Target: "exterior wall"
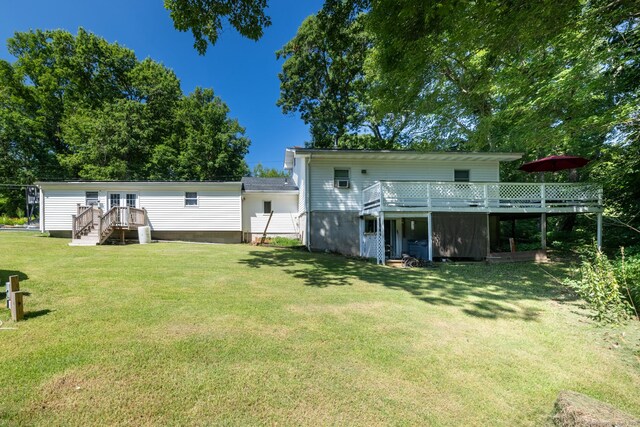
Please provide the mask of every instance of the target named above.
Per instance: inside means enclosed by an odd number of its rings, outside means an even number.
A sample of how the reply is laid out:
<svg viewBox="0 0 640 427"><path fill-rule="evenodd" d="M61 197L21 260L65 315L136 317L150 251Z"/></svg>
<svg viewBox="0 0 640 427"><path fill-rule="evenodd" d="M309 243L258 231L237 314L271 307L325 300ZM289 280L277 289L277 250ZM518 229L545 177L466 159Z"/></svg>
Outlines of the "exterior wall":
<svg viewBox="0 0 640 427"><path fill-rule="evenodd" d="M470 169L470 182L499 182L499 161L455 161L393 160L349 160L341 161L337 159L312 159L309 167L310 201L310 207L311 211L335 210L340 211L356 211L361 209L362 197L362 190L380 180L454 181L454 169ZM350 170L350 188L345 189L334 188L334 168L344 168ZM302 163L303 159L298 158L298 163ZM302 191L303 185L298 184ZM367 170L364 175L361 170Z"/></svg>
<svg viewBox="0 0 640 427"><path fill-rule="evenodd" d="M242 235L241 231L152 231L151 236L153 240L163 240L186 241L197 242L220 243L241 243ZM71 230L54 230L49 232L51 237L71 239ZM135 231L126 231L126 239L138 240L138 233ZM110 238L117 241L120 238L118 233L114 233Z"/></svg>
<svg viewBox="0 0 640 427"><path fill-rule="evenodd" d="M67 230L71 232L72 226L72 215L76 214L77 210L77 204L85 205L85 191L71 190L45 190L44 195L44 225L45 229L41 231Z"/></svg>
<svg viewBox="0 0 640 427"><path fill-rule="evenodd" d="M239 191L200 191L187 189L186 191L198 191L198 206L184 206L184 191L149 191L140 192L139 199L140 207L147 210L149 221L152 231L207 231L211 230L222 231L238 231L242 230L241 215L241 199Z"/></svg>
<svg viewBox="0 0 640 427"><path fill-rule="evenodd" d="M311 249L316 250L326 250L338 252L345 255L360 256L359 217L359 212L326 211L318 212L310 212L310 237Z"/></svg>
<svg viewBox="0 0 640 427"><path fill-rule="evenodd" d="M157 240L175 240L195 242L222 243L241 243L242 239L242 231L151 231L152 239Z"/></svg>
<svg viewBox="0 0 640 427"><path fill-rule="evenodd" d="M433 245L434 257L445 257L483 259L487 257L488 229L488 215L480 213L453 213L435 213L432 215L433 221Z"/></svg>
<svg viewBox="0 0 640 427"><path fill-rule="evenodd" d="M146 209L152 231L232 231L241 233L242 226L240 186L216 188L215 184L205 191L202 185L178 187L174 185L169 189L162 188L162 184L148 188L136 188L134 183L119 187L111 185L109 189L98 187L101 183L87 183L79 188L59 188L49 189L44 185L44 231L68 231L72 229L71 216L76 213L77 204L85 205L85 191L98 191L101 205L104 210L107 205L107 196L109 192L138 193L138 207ZM186 191L194 191L198 193L198 206L184 206L184 196Z"/></svg>
<svg viewBox="0 0 640 427"><path fill-rule="evenodd" d="M292 171L292 177L293 181L299 189L298 206L298 212L301 214L306 211L306 196L307 198L305 183L306 166L304 158L295 158L295 165Z"/></svg>
<svg viewBox="0 0 640 427"><path fill-rule="evenodd" d="M303 245L307 245L308 243L307 228L308 214L307 213L303 213L298 216L298 227L300 235L300 239Z"/></svg>
<svg viewBox="0 0 640 427"><path fill-rule="evenodd" d="M299 233L297 217L298 201L298 194L294 193L257 193L245 192L243 198L243 231L248 241L252 240L253 236L262 235L269 218L269 213L264 213L263 201L271 201L271 206L274 213L270 222L267 234L271 236L299 237Z"/></svg>

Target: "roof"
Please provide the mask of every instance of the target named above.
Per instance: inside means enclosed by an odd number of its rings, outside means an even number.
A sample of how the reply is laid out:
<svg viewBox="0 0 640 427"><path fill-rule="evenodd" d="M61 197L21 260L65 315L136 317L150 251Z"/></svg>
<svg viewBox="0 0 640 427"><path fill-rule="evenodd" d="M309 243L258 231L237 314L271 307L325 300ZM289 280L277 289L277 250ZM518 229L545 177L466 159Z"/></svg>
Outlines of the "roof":
<svg viewBox="0 0 640 427"><path fill-rule="evenodd" d="M241 190L241 182L203 181L41 181L34 184L43 188L54 188L77 189L89 190L100 189L112 190L147 189L203 189L201 190L214 189Z"/></svg>
<svg viewBox="0 0 640 427"><path fill-rule="evenodd" d="M458 161L470 160L481 161L511 161L520 159L524 153L490 152L438 151L427 152L406 150L361 150L339 149L323 149L292 147L286 149L285 156L285 169L293 169L293 159L295 156L317 158L361 159L382 160L425 160Z"/></svg>
<svg viewBox="0 0 640 427"><path fill-rule="evenodd" d="M243 190L250 192L287 192L291 191L293 192L298 191L298 188L290 177L263 178L259 177L243 177L241 181L243 186Z"/></svg>

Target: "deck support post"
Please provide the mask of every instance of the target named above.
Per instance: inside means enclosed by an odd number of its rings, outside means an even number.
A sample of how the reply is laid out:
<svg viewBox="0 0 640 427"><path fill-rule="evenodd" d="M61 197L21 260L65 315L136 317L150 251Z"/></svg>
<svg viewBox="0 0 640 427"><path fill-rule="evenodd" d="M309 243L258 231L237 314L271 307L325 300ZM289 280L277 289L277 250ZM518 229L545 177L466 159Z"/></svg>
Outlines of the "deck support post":
<svg viewBox="0 0 640 427"><path fill-rule="evenodd" d="M598 212L597 215L597 247L598 251L600 251L602 247L602 222L603 216L602 212Z"/></svg>
<svg viewBox="0 0 640 427"><path fill-rule="evenodd" d="M427 236L428 258L429 262L433 262L433 252L432 219L432 214L430 211L427 215Z"/></svg>
<svg viewBox="0 0 640 427"><path fill-rule="evenodd" d="M486 256L485 260L489 258L491 253L491 225L490 216L488 213L486 216Z"/></svg>
<svg viewBox="0 0 640 427"><path fill-rule="evenodd" d="M379 215L379 230L378 228L379 233L378 237L379 241L378 240L379 263L385 266L386 260L386 251L385 238L384 217L384 213L382 210Z"/></svg>
<svg viewBox="0 0 640 427"><path fill-rule="evenodd" d="M541 216L540 221L541 221L540 225L541 235L541 248L546 251L547 247L547 222L546 213L542 213Z"/></svg>

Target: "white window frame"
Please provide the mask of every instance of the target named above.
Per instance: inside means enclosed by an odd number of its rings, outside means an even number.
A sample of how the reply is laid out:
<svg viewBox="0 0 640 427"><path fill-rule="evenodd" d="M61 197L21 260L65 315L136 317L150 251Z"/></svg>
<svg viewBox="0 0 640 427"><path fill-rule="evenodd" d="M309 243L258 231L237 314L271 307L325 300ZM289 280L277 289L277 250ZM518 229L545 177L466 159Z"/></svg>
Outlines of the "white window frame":
<svg viewBox="0 0 640 427"><path fill-rule="evenodd" d="M334 170L333 178L334 184L334 188L343 189L350 189L351 187L351 177L350 168L341 168L336 167ZM336 176L336 172L339 171L346 171L347 173L347 178L337 178ZM346 186L341 186L339 182L343 182L346 181Z"/></svg>
<svg viewBox="0 0 640 427"><path fill-rule="evenodd" d="M99 193L98 191L85 191L85 206L90 206L89 200L96 200L94 201L96 202L92 204L95 206L100 206L100 202ZM96 195L95 199L92 198L90 199L88 196L89 193L95 193Z"/></svg>
<svg viewBox="0 0 640 427"><path fill-rule="evenodd" d="M184 194L184 207L191 208L195 208L199 207L199 195L197 191L186 191ZM195 200L196 204L187 204L187 200ZM195 198L193 197L188 197L189 194L195 194Z"/></svg>

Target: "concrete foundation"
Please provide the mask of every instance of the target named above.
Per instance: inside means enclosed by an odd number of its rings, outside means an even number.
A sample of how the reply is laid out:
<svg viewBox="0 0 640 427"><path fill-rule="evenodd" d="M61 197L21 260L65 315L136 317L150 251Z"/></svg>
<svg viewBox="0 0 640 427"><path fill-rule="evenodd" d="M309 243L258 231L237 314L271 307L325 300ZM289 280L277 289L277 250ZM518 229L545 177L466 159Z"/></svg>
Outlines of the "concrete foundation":
<svg viewBox="0 0 640 427"><path fill-rule="evenodd" d="M349 212L331 211L316 212L310 212L309 220L310 222L310 236L311 249L316 250L327 250L340 253L345 255L358 256L360 248L359 237L359 212L353 211Z"/></svg>
<svg viewBox="0 0 640 427"><path fill-rule="evenodd" d="M197 242L220 243L242 243L242 232L238 231L152 231L151 236L153 240L176 240ZM65 230L48 231L51 237L55 237L71 239L71 231ZM125 239L138 240L138 230L130 230L125 233ZM118 240L120 237L120 231L115 231L110 238L112 240Z"/></svg>
<svg viewBox="0 0 640 427"><path fill-rule="evenodd" d="M178 240L196 242L219 243L242 243L242 231L153 231L152 229L151 234L153 240Z"/></svg>

